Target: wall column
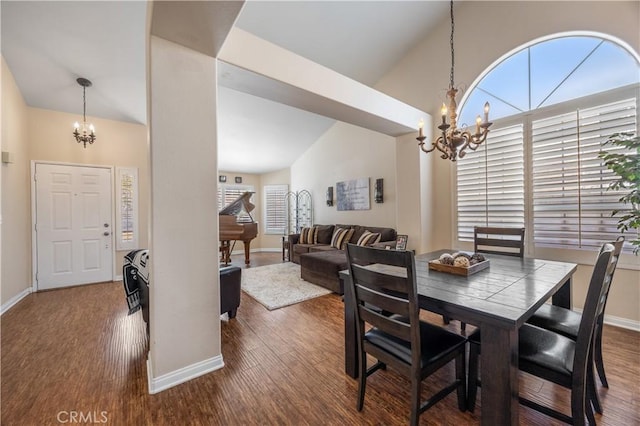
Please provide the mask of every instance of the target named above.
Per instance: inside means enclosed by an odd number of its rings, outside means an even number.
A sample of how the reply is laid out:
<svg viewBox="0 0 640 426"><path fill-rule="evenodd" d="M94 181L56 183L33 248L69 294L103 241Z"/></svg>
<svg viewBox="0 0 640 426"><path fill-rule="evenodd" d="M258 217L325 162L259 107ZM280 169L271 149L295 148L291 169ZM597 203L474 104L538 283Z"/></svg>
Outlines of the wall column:
<svg viewBox="0 0 640 426"><path fill-rule="evenodd" d="M217 180L217 104L216 59L154 36L150 38L150 130L151 208L150 253L151 265L150 288L150 348L148 366L150 393L154 393L222 367L219 308L218 224L216 202Z"/></svg>

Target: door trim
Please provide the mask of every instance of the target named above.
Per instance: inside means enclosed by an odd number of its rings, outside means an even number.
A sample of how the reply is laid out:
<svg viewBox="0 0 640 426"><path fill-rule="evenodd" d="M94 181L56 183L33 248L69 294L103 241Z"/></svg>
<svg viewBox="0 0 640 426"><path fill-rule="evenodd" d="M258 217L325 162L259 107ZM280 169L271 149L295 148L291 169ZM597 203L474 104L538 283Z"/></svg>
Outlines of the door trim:
<svg viewBox="0 0 640 426"><path fill-rule="evenodd" d="M111 223L115 225L115 210L114 197L115 183L114 179L115 167L106 165L76 163L36 160L31 160L31 173L30 177L31 191L31 233L32 273L32 278L31 287L33 292L38 291L37 280L38 260L37 251L36 218L36 183L35 179L36 167L37 164L50 165L85 167L105 169L110 170L111 183ZM116 253L114 239L114 232L111 232L111 239L112 262L111 269L111 280L113 281L116 276Z"/></svg>

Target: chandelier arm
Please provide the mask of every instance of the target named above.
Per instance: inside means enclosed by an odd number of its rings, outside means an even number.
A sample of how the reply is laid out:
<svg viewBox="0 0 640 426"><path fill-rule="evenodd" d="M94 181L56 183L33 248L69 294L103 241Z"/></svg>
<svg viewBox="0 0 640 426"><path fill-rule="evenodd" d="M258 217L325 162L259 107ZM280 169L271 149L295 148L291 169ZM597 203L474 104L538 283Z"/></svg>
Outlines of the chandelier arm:
<svg viewBox="0 0 640 426"><path fill-rule="evenodd" d="M420 143L419 145L422 151L426 153L429 153L433 151L436 147L436 143L432 143L432 147L429 149L425 149L424 146L425 145L424 143Z"/></svg>

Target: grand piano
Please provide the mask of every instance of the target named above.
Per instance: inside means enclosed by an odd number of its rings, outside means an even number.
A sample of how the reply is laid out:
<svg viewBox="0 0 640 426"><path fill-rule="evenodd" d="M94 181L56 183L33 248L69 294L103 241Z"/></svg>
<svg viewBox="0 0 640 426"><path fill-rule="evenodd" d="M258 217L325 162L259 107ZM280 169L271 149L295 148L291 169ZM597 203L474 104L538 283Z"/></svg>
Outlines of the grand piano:
<svg viewBox="0 0 640 426"><path fill-rule="evenodd" d="M247 191L234 201L229 204L219 212L219 235L221 256L221 260L226 266L230 261L230 254L232 250L229 242L234 241L242 241L244 245L245 259L245 264L250 265L250 246L251 240L257 236L258 225L249 214L255 207L249 200L254 192ZM252 221L250 222L238 222L238 215L244 210Z"/></svg>

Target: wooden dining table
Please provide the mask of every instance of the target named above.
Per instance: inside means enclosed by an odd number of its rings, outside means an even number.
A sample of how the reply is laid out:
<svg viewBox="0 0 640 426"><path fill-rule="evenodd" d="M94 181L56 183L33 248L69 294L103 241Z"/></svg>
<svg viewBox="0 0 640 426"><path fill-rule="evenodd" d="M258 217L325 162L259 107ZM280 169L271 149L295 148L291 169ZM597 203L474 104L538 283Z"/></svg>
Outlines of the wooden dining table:
<svg viewBox="0 0 640 426"><path fill-rule="evenodd" d="M577 264L557 261L499 255L485 255L489 262L489 267L472 275L464 276L428 269L428 261L440 258L441 254L455 252L451 249L415 255L417 287L420 307L482 328L482 361L481 376L482 384L481 421L483 425L519 425L519 406L518 329L550 297L554 305L570 308L572 300L571 279L577 268ZM345 291L344 301L345 317L345 372L354 379L358 374L357 338L353 302L349 292ZM349 270L339 272L346 288L351 284ZM374 269L383 265L369 265Z"/></svg>

